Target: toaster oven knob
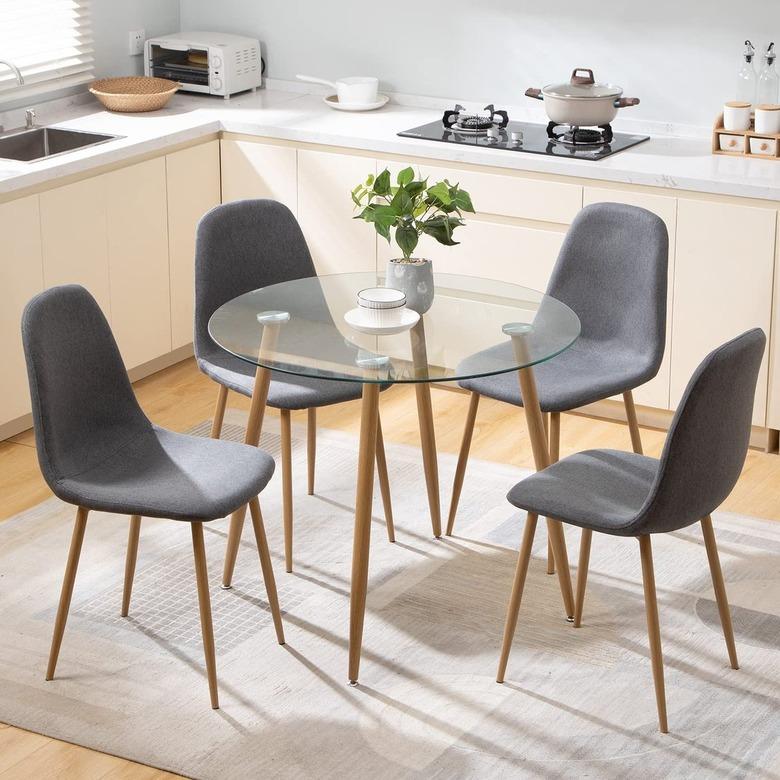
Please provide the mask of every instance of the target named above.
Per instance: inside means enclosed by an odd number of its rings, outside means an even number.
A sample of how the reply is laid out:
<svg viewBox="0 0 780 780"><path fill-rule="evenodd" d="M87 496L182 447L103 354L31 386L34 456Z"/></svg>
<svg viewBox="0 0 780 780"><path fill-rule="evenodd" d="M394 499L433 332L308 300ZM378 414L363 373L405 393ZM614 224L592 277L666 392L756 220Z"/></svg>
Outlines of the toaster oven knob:
<svg viewBox="0 0 780 780"><path fill-rule="evenodd" d="M216 78L212 79L211 84L213 89L218 90L222 89L223 84L221 79L219 78Z"/></svg>
<svg viewBox="0 0 780 780"><path fill-rule="evenodd" d="M222 61L220 57L215 55L210 58L211 64L214 69L218 69L222 66Z"/></svg>

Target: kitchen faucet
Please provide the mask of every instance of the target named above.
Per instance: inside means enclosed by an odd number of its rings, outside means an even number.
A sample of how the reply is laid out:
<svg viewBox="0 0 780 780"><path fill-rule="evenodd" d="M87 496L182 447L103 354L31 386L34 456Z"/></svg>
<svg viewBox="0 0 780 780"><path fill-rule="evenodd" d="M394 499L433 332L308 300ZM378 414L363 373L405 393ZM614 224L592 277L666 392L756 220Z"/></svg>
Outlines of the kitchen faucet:
<svg viewBox="0 0 780 780"><path fill-rule="evenodd" d="M2 59L0 59L0 65L5 65L11 69L15 76L17 83L20 87L24 85L24 78L21 73L18 67L10 61ZM0 123L0 133L2 133L4 128Z"/></svg>

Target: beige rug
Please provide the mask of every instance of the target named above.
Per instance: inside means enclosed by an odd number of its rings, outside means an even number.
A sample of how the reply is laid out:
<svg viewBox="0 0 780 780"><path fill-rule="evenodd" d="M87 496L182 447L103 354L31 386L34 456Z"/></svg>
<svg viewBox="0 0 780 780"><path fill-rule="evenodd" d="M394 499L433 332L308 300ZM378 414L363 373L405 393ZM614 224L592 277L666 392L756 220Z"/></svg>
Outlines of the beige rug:
<svg viewBox="0 0 780 780"><path fill-rule="evenodd" d="M356 445L353 437L322 430L318 450L318 496L306 497L304 432L296 430L294 448L296 533L294 574L283 573L279 474L261 497L277 576L288 645L276 645L254 545L247 526L233 591L219 589L226 522L209 524L207 536L222 710L210 710L204 673L189 531L183 523L145 520L130 619L119 618L127 518L96 514L90 519L56 681L42 680L73 517L73 509L53 499L0 525L0 721L197 778L347 778L780 777L780 524L720 513L714 517L733 612L742 670L730 670L714 604L704 547L697 527L654 539L671 735L659 735L647 648L637 542L597 536L594 540L584 626L578 631L565 623L556 578L544 574L545 536L539 533L505 686L494 682L504 614L523 523L503 497L520 472L494 464L471 462L455 539L432 540L418 449L388 446L398 542L387 543L377 499L371 547L370 586L360 687L346 685L349 586ZM455 459L440 456L443 503L447 503ZM240 417L228 418L227 434L240 436ZM271 430L262 444L277 453L279 437ZM568 530L570 556L576 560L577 531Z"/></svg>

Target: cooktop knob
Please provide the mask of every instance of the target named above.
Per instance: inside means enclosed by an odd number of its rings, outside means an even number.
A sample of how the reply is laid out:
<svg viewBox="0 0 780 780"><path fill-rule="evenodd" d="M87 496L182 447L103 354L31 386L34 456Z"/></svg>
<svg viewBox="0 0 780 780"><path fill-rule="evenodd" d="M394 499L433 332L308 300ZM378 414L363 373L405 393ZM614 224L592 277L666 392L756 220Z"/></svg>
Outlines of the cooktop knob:
<svg viewBox="0 0 780 780"><path fill-rule="evenodd" d="M491 139L497 140L500 135L499 129L496 127L491 127L487 129L487 137Z"/></svg>
<svg viewBox="0 0 780 780"><path fill-rule="evenodd" d="M511 139L514 143L521 143L523 140L523 131L512 131L510 135Z"/></svg>

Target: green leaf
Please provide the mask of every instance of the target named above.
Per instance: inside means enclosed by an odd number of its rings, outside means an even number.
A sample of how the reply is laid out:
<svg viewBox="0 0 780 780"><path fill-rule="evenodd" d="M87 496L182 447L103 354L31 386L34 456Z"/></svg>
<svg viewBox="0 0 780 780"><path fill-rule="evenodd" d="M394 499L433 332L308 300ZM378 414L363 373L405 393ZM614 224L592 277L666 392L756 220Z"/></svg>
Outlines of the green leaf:
<svg viewBox="0 0 780 780"><path fill-rule="evenodd" d="M407 216L412 214L413 210L413 202L407 190L403 187L399 187L396 192L391 202L391 206L399 216Z"/></svg>
<svg viewBox="0 0 780 780"><path fill-rule="evenodd" d="M472 213L475 212L469 193L464 190L457 189L453 201L460 210Z"/></svg>
<svg viewBox="0 0 780 780"><path fill-rule="evenodd" d="M405 258L410 258L418 243L419 237L416 229L410 225L406 225L396 228L395 239Z"/></svg>
<svg viewBox="0 0 780 780"><path fill-rule="evenodd" d="M426 188L426 181L413 181L403 186L405 189L412 199L416 198L424 192Z"/></svg>
<svg viewBox="0 0 780 780"><path fill-rule="evenodd" d="M426 189L429 197L434 199L444 205L449 206L452 200L447 186L444 182L440 182Z"/></svg>
<svg viewBox="0 0 780 780"><path fill-rule="evenodd" d="M374 207L373 219L377 232L389 241L390 239L390 228L396 224L398 217L392 206L382 205Z"/></svg>
<svg viewBox="0 0 780 780"><path fill-rule="evenodd" d="M389 170L385 169L375 178L373 185L373 192L378 195L388 195L391 190L391 179Z"/></svg>
<svg viewBox="0 0 780 780"><path fill-rule="evenodd" d="M414 180L414 171L412 167L407 167L399 172L397 178L397 182L402 188L409 184Z"/></svg>
<svg viewBox="0 0 780 780"><path fill-rule="evenodd" d="M366 179L365 184L366 187L369 188L372 186L375 180L375 175L373 174L369 174Z"/></svg>
<svg viewBox="0 0 780 780"><path fill-rule="evenodd" d="M452 225L449 218L445 217L433 217L422 224L423 233L432 237L438 242L444 245L451 246L455 245L459 243L452 240L452 232L454 225Z"/></svg>

